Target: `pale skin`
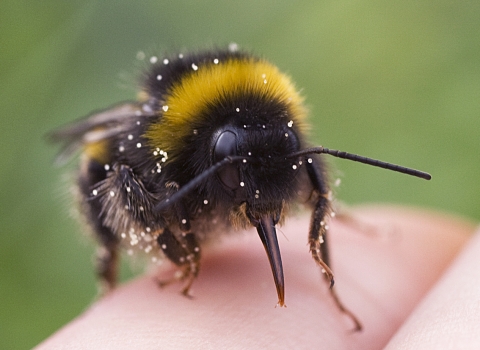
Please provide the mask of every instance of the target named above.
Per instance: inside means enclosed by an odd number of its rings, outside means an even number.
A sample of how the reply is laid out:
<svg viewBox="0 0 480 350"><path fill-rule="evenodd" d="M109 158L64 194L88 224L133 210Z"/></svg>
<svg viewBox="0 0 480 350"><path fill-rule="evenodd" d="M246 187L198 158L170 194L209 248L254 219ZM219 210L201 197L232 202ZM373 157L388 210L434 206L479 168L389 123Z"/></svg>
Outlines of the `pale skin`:
<svg viewBox="0 0 480 350"><path fill-rule="evenodd" d="M155 278L167 278L173 270L167 268L138 278L121 286L97 301L85 312L38 346L38 349L67 348L140 348L144 349L163 348L284 348L367 349L399 349L426 348L431 349L480 348L480 271L477 267L480 254L480 231L474 235L476 225L463 219L419 209L373 206L353 209L351 214L366 226L379 228L372 233L335 220L330 222L332 269L335 274L335 288L342 301L362 322L364 331L353 333L351 320L340 313L332 301L318 268L309 255L307 241L308 217L292 218L278 232L285 274L287 308L276 307L276 293L265 251L255 232L225 237L222 242L204 250L200 275L191 288L192 300L180 295L181 284L173 284L160 290Z"/></svg>

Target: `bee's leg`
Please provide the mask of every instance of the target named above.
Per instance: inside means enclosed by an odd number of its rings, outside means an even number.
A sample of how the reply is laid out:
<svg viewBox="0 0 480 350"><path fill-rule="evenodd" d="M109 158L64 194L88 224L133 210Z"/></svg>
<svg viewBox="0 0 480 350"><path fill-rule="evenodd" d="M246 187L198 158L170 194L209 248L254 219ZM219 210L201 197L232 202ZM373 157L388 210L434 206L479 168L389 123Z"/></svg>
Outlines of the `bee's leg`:
<svg viewBox="0 0 480 350"><path fill-rule="evenodd" d="M330 196L326 180L319 165L312 156L312 161L307 161L306 164L308 175L313 187L314 192L313 195L316 201L312 215L309 232L309 245L311 254L316 263L321 267L325 277L330 285L330 292L339 310L351 318L355 325L354 331L360 331L362 327L356 316L345 307L338 297L333 287L334 283L334 276L330 267L330 261L328 245L328 227L326 220L330 212Z"/></svg>
<svg viewBox="0 0 480 350"><path fill-rule="evenodd" d="M189 291L194 279L197 277L199 270L200 248L194 234L190 232L187 233L183 232L181 238L179 239L166 227L157 237L157 242L160 248L168 259L181 268L181 273L172 279L164 281L159 281L159 285L162 287L174 281L181 280L186 282L182 290L182 294L189 297Z"/></svg>
<svg viewBox="0 0 480 350"><path fill-rule="evenodd" d="M119 244L116 238L108 228L103 226L96 231L96 232L101 241L101 245L97 248L96 257L96 270L100 285L100 293L103 294L114 288L117 282L118 268L119 257L118 248Z"/></svg>
<svg viewBox="0 0 480 350"><path fill-rule="evenodd" d="M100 292L104 293L114 288L117 280L118 250L119 243L118 239L112 231L104 225L100 214L102 211L102 205L99 197L92 197L92 188L98 183L106 178L106 171L101 164L93 160L88 160L83 165L81 174L78 180L78 184L82 199L81 202L81 208L97 239L100 245L97 250L97 259L96 270L100 285Z"/></svg>
<svg viewBox="0 0 480 350"><path fill-rule="evenodd" d="M181 268L178 274L171 279L163 281L159 281L159 285L162 287L172 282L180 280L186 281L182 291L182 295L189 296L189 291L194 279L197 277L200 265L200 247L196 238L195 234L191 232L191 226L188 212L182 201L177 201L170 209L175 215L182 235L175 236L166 226L157 237L157 242L159 246L168 259ZM179 185L173 181L166 184L168 197L172 195L179 190Z"/></svg>

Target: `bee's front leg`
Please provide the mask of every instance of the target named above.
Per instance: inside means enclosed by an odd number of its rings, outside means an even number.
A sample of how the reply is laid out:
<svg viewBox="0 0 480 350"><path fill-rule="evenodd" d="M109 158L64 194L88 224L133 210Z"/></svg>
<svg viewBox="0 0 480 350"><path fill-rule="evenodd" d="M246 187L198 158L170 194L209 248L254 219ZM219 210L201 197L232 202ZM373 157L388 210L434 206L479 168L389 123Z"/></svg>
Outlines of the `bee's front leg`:
<svg viewBox="0 0 480 350"><path fill-rule="evenodd" d="M169 280L163 281L159 281L159 285L162 287L172 282L179 280L186 281L182 291L185 296L189 296L189 291L194 279L197 277L199 270L200 252L200 248L195 236L193 233L182 233L182 238L177 238L168 228L164 228L157 236L157 242L160 248L168 259L181 268L180 274Z"/></svg>
<svg viewBox="0 0 480 350"><path fill-rule="evenodd" d="M349 317L354 322L354 331L359 331L363 328L361 324L353 313L343 305L333 287L334 283L334 276L330 266L330 259L328 245L328 230L327 219L331 210L330 205L329 192L326 179L321 170L320 166L316 163L316 159L312 158L312 161L306 161L307 171L313 187L313 195L315 200L314 209L312 214L309 235L309 241L310 251L315 261L322 269L323 273L330 285L330 292L339 310Z"/></svg>

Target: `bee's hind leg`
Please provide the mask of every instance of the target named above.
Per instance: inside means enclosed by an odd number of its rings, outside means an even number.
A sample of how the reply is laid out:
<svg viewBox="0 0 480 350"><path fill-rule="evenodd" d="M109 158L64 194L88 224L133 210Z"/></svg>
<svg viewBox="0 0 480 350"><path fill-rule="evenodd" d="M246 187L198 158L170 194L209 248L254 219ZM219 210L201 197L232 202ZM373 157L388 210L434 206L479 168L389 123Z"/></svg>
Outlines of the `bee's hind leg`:
<svg viewBox="0 0 480 350"><path fill-rule="evenodd" d="M96 255L96 272L99 283L99 290L100 294L104 294L114 288L117 282L119 254L119 240L109 227L104 225L103 218L100 214L103 210L103 206L99 197L95 197L92 193L92 189L106 179L107 173L103 165L94 160L89 160L84 163L83 170L78 179L78 187L81 194L81 208L99 244Z"/></svg>

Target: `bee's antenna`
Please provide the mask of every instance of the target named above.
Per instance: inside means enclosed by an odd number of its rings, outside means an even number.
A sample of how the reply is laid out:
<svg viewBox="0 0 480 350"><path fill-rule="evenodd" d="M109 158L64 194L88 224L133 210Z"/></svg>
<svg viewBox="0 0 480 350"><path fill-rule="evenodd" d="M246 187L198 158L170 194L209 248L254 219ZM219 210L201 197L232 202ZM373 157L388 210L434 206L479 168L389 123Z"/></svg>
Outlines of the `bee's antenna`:
<svg viewBox="0 0 480 350"><path fill-rule="evenodd" d="M386 169L414 176L428 180L431 180L431 175L425 172L405 167L390 163L385 162L371 158L366 157L358 155L337 150L333 150L320 146L302 150L291 154L286 157L289 158L293 158L314 153L319 154L323 153L328 154L333 156L350 160Z"/></svg>
<svg viewBox="0 0 480 350"><path fill-rule="evenodd" d="M246 157L240 156L227 156L222 160L214 164L208 168L199 175L183 186L176 192L170 197L164 200L155 206L155 210L160 211L173 204L190 192L197 186L202 182L214 174L220 169L225 166L229 164L235 163L246 159Z"/></svg>

